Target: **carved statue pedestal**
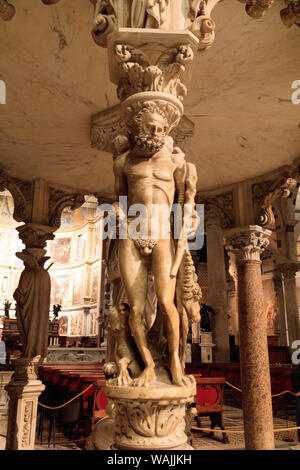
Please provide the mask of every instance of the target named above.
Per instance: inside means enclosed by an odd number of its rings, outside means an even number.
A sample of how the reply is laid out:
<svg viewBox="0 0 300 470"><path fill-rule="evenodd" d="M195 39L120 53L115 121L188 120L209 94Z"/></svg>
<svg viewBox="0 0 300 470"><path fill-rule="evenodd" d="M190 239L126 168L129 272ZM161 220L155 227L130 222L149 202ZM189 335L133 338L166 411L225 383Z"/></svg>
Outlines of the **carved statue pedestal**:
<svg viewBox="0 0 300 470"><path fill-rule="evenodd" d="M107 397L114 404L114 441L112 449L123 450L178 450L182 449L191 450L194 449L187 444L186 423L185 419L187 405L193 402L196 394L196 383L182 387L157 382L153 382L150 386L146 387L119 386L107 384L104 390ZM101 441L101 428L105 429L110 422L113 427L113 420L110 418L101 422L96 426L95 431L99 428L92 438L94 449L103 449ZM96 442L98 436L99 444Z"/></svg>
<svg viewBox="0 0 300 470"><path fill-rule="evenodd" d="M212 361L212 348L216 345L212 343L212 332L201 332L200 335L201 358L201 363L211 363Z"/></svg>
<svg viewBox="0 0 300 470"><path fill-rule="evenodd" d="M45 388L43 384L37 377L36 369L39 358L31 360L25 358L21 358L14 361L15 372L11 380L5 388L9 395L9 409L8 424L6 444L6 450L34 450L36 429L36 422L38 401L38 397Z"/></svg>

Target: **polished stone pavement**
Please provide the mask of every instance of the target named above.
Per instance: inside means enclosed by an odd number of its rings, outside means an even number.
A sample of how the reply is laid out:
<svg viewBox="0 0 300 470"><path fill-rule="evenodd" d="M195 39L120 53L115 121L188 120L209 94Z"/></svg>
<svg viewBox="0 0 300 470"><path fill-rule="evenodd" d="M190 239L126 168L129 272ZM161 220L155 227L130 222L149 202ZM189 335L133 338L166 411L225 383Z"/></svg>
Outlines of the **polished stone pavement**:
<svg viewBox="0 0 300 470"><path fill-rule="evenodd" d="M194 430L192 433L192 445L197 450L244 450L244 442L243 433L234 434L228 433L229 443L225 445L222 441L222 434L216 430L214 438L209 438L208 433ZM70 438L66 437L59 429L56 435L56 444L54 449L52 444L48 446L47 440L48 430L46 421L44 433L44 441L42 444L37 437L35 450L82 450L77 443L68 442ZM243 430L243 424L242 409L224 405L224 425L227 430ZM291 447L300 451L298 442L296 429L291 431L281 431L275 433L276 445L276 449L281 450L291 450ZM7 416L2 414L0 417L0 450L5 450L5 438L6 430ZM288 420L276 417L274 419L274 428L280 429L295 426L295 421ZM210 423L209 418L203 417L201 420L201 427L210 428Z"/></svg>

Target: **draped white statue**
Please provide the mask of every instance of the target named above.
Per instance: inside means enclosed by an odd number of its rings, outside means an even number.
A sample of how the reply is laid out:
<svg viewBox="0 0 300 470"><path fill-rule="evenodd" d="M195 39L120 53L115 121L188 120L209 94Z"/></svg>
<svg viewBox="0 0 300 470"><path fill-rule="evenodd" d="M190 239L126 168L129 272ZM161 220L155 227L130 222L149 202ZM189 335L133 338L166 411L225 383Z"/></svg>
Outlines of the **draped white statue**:
<svg viewBox="0 0 300 470"><path fill-rule="evenodd" d="M100 45L105 46L107 35L114 30L121 27L162 29L165 30L182 30L189 29L197 17L201 12L203 1L199 0L98 0L95 9L95 20L96 24L93 30L93 35L96 42Z"/></svg>

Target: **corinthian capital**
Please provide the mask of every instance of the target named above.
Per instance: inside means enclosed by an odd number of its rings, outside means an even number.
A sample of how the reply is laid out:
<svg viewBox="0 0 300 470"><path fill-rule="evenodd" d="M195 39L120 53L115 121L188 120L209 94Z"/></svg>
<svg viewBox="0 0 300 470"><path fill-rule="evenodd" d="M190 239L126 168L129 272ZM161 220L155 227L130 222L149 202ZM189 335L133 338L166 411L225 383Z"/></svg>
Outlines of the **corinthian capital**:
<svg viewBox="0 0 300 470"><path fill-rule="evenodd" d="M225 236L225 245L227 250L235 252L237 256L237 261L248 261L253 260L260 261L260 256L269 244L269 238L272 232L271 231L262 229L260 226L250 226L239 229L241 230L236 229L228 231Z"/></svg>
<svg viewBox="0 0 300 470"><path fill-rule="evenodd" d="M287 7L280 11L281 20L285 26L290 27L294 25L295 23L299 28L300 26L300 1L298 0L286 0Z"/></svg>
<svg viewBox="0 0 300 470"><path fill-rule="evenodd" d="M265 13L272 5L274 2L274 0L238 0L242 3L246 3L245 9L247 14L254 19L258 19L262 17Z"/></svg>
<svg viewBox="0 0 300 470"><path fill-rule="evenodd" d="M8 21L12 19L14 17L15 13L15 7L6 0L0 0L0 16L4 21Z"/></svg>
<svg viewBox="0 0 300 470"><path fill-rule="evenodd" d="M300 269L300 263L292 262L287 262L289 263L277 264L277 268L280 273L282 273L285 279L290 279L294 278L296 274Z"/></svg>

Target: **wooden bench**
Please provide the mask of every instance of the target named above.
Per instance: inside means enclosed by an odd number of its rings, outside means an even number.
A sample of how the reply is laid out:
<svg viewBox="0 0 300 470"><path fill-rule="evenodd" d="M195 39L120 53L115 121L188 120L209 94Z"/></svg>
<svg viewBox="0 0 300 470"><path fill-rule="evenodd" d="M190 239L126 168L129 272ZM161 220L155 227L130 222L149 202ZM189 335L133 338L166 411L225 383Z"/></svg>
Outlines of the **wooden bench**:
<svg viewBox="0 0 300 470"><path fill-rule="evenodd" d="M222 430L224 430L223 415L223 403L224 395L225 377L203 377L199 374L194 374L197 386L196 404L197 412L196 420L198 427L201 427L199 419L202 416L209 416L211 423L211 429L213 429L217 426ZM228 444L229 440L227 434L223 432L223 442ZM214 436L214 431L211 431L209 435L212 437Z"/></svg>

